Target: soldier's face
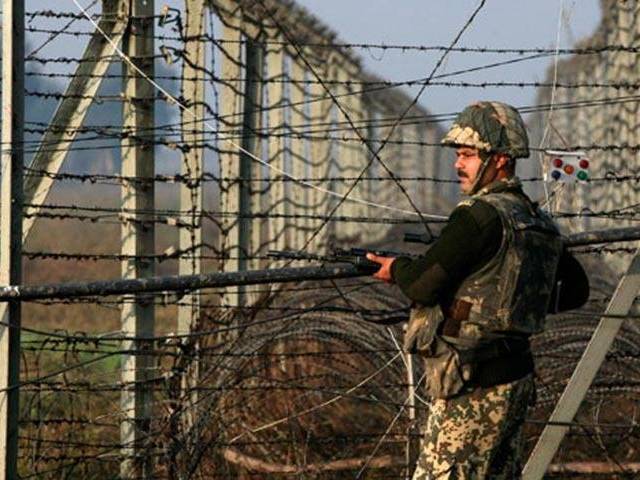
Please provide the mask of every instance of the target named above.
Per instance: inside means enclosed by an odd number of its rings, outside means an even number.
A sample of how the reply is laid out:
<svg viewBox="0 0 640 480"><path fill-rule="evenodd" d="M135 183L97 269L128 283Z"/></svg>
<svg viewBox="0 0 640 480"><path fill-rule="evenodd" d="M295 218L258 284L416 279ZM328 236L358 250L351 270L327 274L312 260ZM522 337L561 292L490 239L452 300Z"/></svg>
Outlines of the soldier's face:
<svg viewBox="0 0 640 480"><path fill-rule="evenodd" d="M456 148L457 159L454 165L460 182L461 191L466 194L470 193L472 186L474 183L482 165L482 159L480 158L478 149L467 147Z"/></svg>

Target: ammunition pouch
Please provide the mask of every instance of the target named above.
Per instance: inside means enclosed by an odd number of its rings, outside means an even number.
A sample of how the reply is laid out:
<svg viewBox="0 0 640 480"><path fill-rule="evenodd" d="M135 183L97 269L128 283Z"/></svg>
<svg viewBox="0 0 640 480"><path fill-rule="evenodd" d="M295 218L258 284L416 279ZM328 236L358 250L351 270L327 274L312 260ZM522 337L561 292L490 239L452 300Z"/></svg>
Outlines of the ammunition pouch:
<svg viewBox="0 0 640 480"><path fill-rule="evenodd" d="M533 372L533 362L527 337L506 337L482 341L475 339L448 336L439 333L446 324L445 319L439 306L433 307L421 307L412 309L405 337L405 351L423 356L426 376L425 382L426 392L431 398L446 399L465 393L478 387L485 388L517 380Z"/></svg>
<svg viewBox="0 0 640 480"><path fill-rule="evenodd" d="M474 373L474 363L464 363L462 353L470 350L465 348L455 339L437 335L431 345L429 354L424 356L424 363L426 376L425 381L426 392L429 397L439 399L450 398L466 391L470 385L469 383Z"/></svg>
<svg viewBox="0 0 640 480"><path fill-rule="evenodd" d="M427 395L433 398L448 398L461 392L471 377L471 364L465 364L461 362L460 351L473 347L471 342L466 348L460 349L460 340L438 334L445 320L441 307L437 305L432 307L419 306L411 310L409 322L405 336L404 349L410 353L419 355L424 358L426 376L425 385Z"/></svg>
<svg viewBox="0 0 640 480"><path fill-rule="evenodd" d="M410 316L404 339L404 345L405 351L413 354L428 355L433 341L440 325L444 320L441 308L437 305L433 307L417 306L411 309Z"/></svg>

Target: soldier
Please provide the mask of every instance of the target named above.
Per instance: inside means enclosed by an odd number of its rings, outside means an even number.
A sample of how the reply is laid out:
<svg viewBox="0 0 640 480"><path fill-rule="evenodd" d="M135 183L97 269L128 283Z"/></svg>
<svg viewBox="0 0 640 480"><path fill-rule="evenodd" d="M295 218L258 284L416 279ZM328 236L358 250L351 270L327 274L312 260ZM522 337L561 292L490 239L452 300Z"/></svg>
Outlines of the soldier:
<svg viewBox="0 0 640 480"><path fill-rule="evenodd" d="M403 293L414 302L405 338L405 348L424 357L426 392L431 402L414 480L449 479L520 479L522 445L521 434L527 408L534 400L533 361L528 337L542 330L547 309L558 311L581 306L588 297L588 281L580 265L563 247L557 226L523 191L515 172L515 160L529 156L528 137L523 121L515 108L499 102L480 102L467 107L458 117L441 143L456 148L456 167L462 193L469 196L454 209L438 240L418 259L381 257L368 253L368 258L382 265L374 277L398 285ZM561 281L564 295L559 295L555 287Z"/></svg>

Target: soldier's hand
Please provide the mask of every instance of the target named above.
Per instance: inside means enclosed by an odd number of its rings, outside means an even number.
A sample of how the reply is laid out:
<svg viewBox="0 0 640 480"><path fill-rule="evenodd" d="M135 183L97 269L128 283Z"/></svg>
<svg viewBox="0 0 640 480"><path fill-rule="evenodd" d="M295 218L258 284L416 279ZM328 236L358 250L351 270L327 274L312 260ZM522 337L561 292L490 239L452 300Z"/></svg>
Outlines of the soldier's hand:
<svg viewBox="0 0 640 480"><path fill-rule="evenodd" d="M392 283L391 266L395 260L395 257L388 257L378 256L372 253L367 253L367 259L381 265L380 269L372 276L388 283Z"/></svg>

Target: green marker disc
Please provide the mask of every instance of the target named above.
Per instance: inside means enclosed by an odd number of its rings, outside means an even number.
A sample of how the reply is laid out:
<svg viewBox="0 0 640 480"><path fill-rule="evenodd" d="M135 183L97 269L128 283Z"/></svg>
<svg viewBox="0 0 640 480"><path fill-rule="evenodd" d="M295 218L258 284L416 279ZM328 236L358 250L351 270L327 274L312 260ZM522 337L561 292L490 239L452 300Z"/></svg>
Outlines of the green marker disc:
<svg viewBox="0 0 640 480"><path fill-rule="evenodd" d="M578 171L577 178L580 180L584 181L588 179L588 175L586 171L580 171L579 173Z"/></svg>

